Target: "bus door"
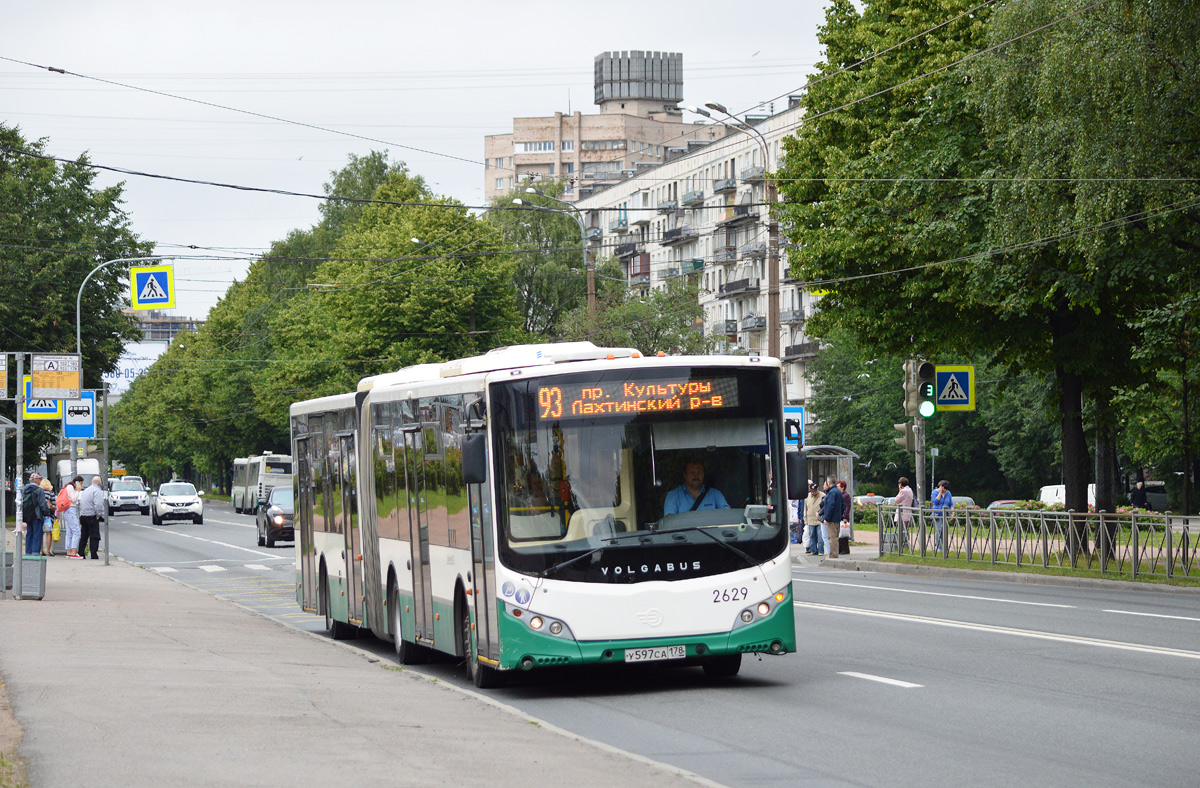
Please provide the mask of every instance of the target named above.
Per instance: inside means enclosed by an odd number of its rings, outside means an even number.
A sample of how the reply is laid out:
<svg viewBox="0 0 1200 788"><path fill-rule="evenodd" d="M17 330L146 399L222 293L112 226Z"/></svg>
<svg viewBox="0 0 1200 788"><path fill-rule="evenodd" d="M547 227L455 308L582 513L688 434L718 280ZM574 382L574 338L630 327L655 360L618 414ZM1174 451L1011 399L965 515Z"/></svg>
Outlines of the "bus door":
<svg viewBox="0 0 1200 788"><path fill-rule="evenodd" d="M474 593L471 600L474 607L476 647L478 654L491 659L499 659L496 614L496 599L494 553L490 491L490 482L466 485L470 515L471 546L473 566L473 579ZM468 424L473 418L482 423L482 399L468 408Z"/></svg>
<svg viewBox="0 0 1200 788"><path fill-rule="evenodd" d="M294 478L295 502L295 542L298 572L301 591L299 601L303 610L318 611L318 595L313 534L314 487L311 452L313 448L310 438L306 437L296 439L297 472Z"/></svg>
<svg viewBox="0 0 1200 788"><path fill-rule="evenodd" d="M345 556L347 571L347 609L350 623L362 625L362 542L357 511L357 463L354 433L339 433L341 470L342 520L340 524L344 534Z"/></svg>
<svg viewBox="0 0 1200 788"><path fill-rule="evenodd" d="M434 632L433 624L431 567L430 562L428 504L428 484L424 459L426 451L424 434L420 420L420 406L414 402L413 412L416 420L412 423L405 424L403 430L406 454L411 460L412 475L409 480L408 501L410 532L410 543L412 547L412 582L414 598L414 638L424 645L432 645Z"/></svg>

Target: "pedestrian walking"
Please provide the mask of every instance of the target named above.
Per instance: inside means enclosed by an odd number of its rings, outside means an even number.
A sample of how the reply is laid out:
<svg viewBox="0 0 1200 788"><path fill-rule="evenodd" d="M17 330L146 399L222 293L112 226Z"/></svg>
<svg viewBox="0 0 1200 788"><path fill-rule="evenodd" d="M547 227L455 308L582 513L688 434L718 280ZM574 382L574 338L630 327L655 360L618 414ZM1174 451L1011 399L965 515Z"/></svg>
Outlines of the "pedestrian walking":
<svg viewBox="0 0 1200 788"><path fill-rule="evenodd" d="M79 516L79 502L82 492L83 477L77 474L60 492L56 500L56 508L58 512L61 530L66 548L66 557L75 559L82 558L78 552L78 548L81 532Z"/></svg>
<svg viewBox="0 0 1200 788"><path fill-rule="evenodd" d="M91 485L81 493L79 504L79 515L81 531L79 543L79 555L86 558L90 547L91 559L98 559L98 548L100 539L99 524L104 514L104 495L101 476L93 476Z"/></svg>
<svg viewBox="0 0 1200 788"><path fill-rule="evenodd" d="M1145 510L1149 508L1147 495L1144 483L1140 481L1136 484L1135 489L1130 492L1129 497L1131 505L1136 508Z"/></svg>
<svg viewBox="0 0 1200 788"><path fill-rule="evenodd" d="M46 516L51 510L47 507L44 492L41 487L42 476L35 471L30 474L28 483L22 489L22 519L25 525L25 555L37 556L43 545L43 529Z"/></svg>
<svg viewBox="0 0 1200 788"><path fill-rule="evenodd" d="M810 483L809 494L803 502L803 519L808 535L808 547L806 552L813 555L824 555L824 540L822 534L823 528L821 516L823 498L824 496L816 484Z"/></svg>
<svg viewBox="0 0 1200 788"><path fill-rule="evenodd" d="M946 530L946 515L953 507L953 499L950 489L950 483L946 480L941 480L932 497L933 518L934 522L936 551L942 553L944 541L947 537Z"/></svg>
<svg viewBox="0 0 1200 788"><path fill-rule="evenodd" d="M836 486L834 478L830 475L826 480L824 490L825 495L822 508L822 517L825 527L826 555L831 558L837 558L839 554L839 544L840 530L844 504L841 492Z"/></svg>

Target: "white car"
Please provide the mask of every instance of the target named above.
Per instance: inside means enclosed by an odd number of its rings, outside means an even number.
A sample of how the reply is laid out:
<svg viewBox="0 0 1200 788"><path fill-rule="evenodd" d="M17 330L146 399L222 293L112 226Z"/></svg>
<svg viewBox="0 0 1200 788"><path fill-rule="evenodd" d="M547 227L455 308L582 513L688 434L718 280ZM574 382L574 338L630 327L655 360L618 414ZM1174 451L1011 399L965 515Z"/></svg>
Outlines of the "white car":
<svg viewBox="0 0 1200 788"><path fill-rule="evenodd" d="M121 511L138 511L142 516L150 513L149 496L139 481L118 480L113 482L112 487L108 494L108 503L110 512L115 513Z"/></svg>
<svg viewBox="0 0 1200 788"><path fill-rule="evenodd" d="M184 481L173 481L160 485L152 506L152 523L160 526L166 519L189 519L198 524L203 523L203 491L198 492L192 484Z"/></svg>

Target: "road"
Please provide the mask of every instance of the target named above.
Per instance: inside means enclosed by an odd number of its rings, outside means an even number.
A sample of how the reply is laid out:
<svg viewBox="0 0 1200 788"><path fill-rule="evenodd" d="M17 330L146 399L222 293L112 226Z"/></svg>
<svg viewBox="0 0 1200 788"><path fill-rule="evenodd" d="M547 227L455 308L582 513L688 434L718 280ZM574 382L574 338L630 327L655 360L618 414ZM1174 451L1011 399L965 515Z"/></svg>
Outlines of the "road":
<svg viewBox="0 0 1200 788"><path fill-rule="evenodd" d="M1109 589L1071 588L861 573L798 566L793 572L801 655L745 660L737 680L713 684L698 669L570 670L526 675L489 695L555 725L731 786L1008 786L1012 784L1194 786L1200 761L1200 595ZM140 515L118 515L111 524L114 553L185 583L240 603L293 626L319 632L321 619L299 612L295 603L292 547L257 548L253 518L213 506L201 526L182 522L156 528ZM443 681L468 687L460 666L446 661L419 669ZM390 659L390 645L366 637L358 646Z"/></svg>

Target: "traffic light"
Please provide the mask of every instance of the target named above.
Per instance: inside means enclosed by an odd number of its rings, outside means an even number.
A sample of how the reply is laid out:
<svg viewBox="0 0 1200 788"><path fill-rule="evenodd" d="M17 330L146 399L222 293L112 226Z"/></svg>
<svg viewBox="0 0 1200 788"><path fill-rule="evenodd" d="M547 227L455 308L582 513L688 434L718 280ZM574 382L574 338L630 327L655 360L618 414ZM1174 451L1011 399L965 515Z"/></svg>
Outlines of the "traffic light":
<svg viewBox="0 0 1200 788"><path fill-rule="evenodd" d="M936 412L936 367L932 363L918 360L914 362L914 373L917 396L917 412L923 417L928 418Z"/></svg>
<svg viewBox="0 0 1200 788"><path fill-rule="evenodd" d="M894 439L897 445L906 451L911 452L915 451L916 447L916 440L912 422L905 422L893 425L896 430L902 433L902 437L898 437Z"/></svg>

